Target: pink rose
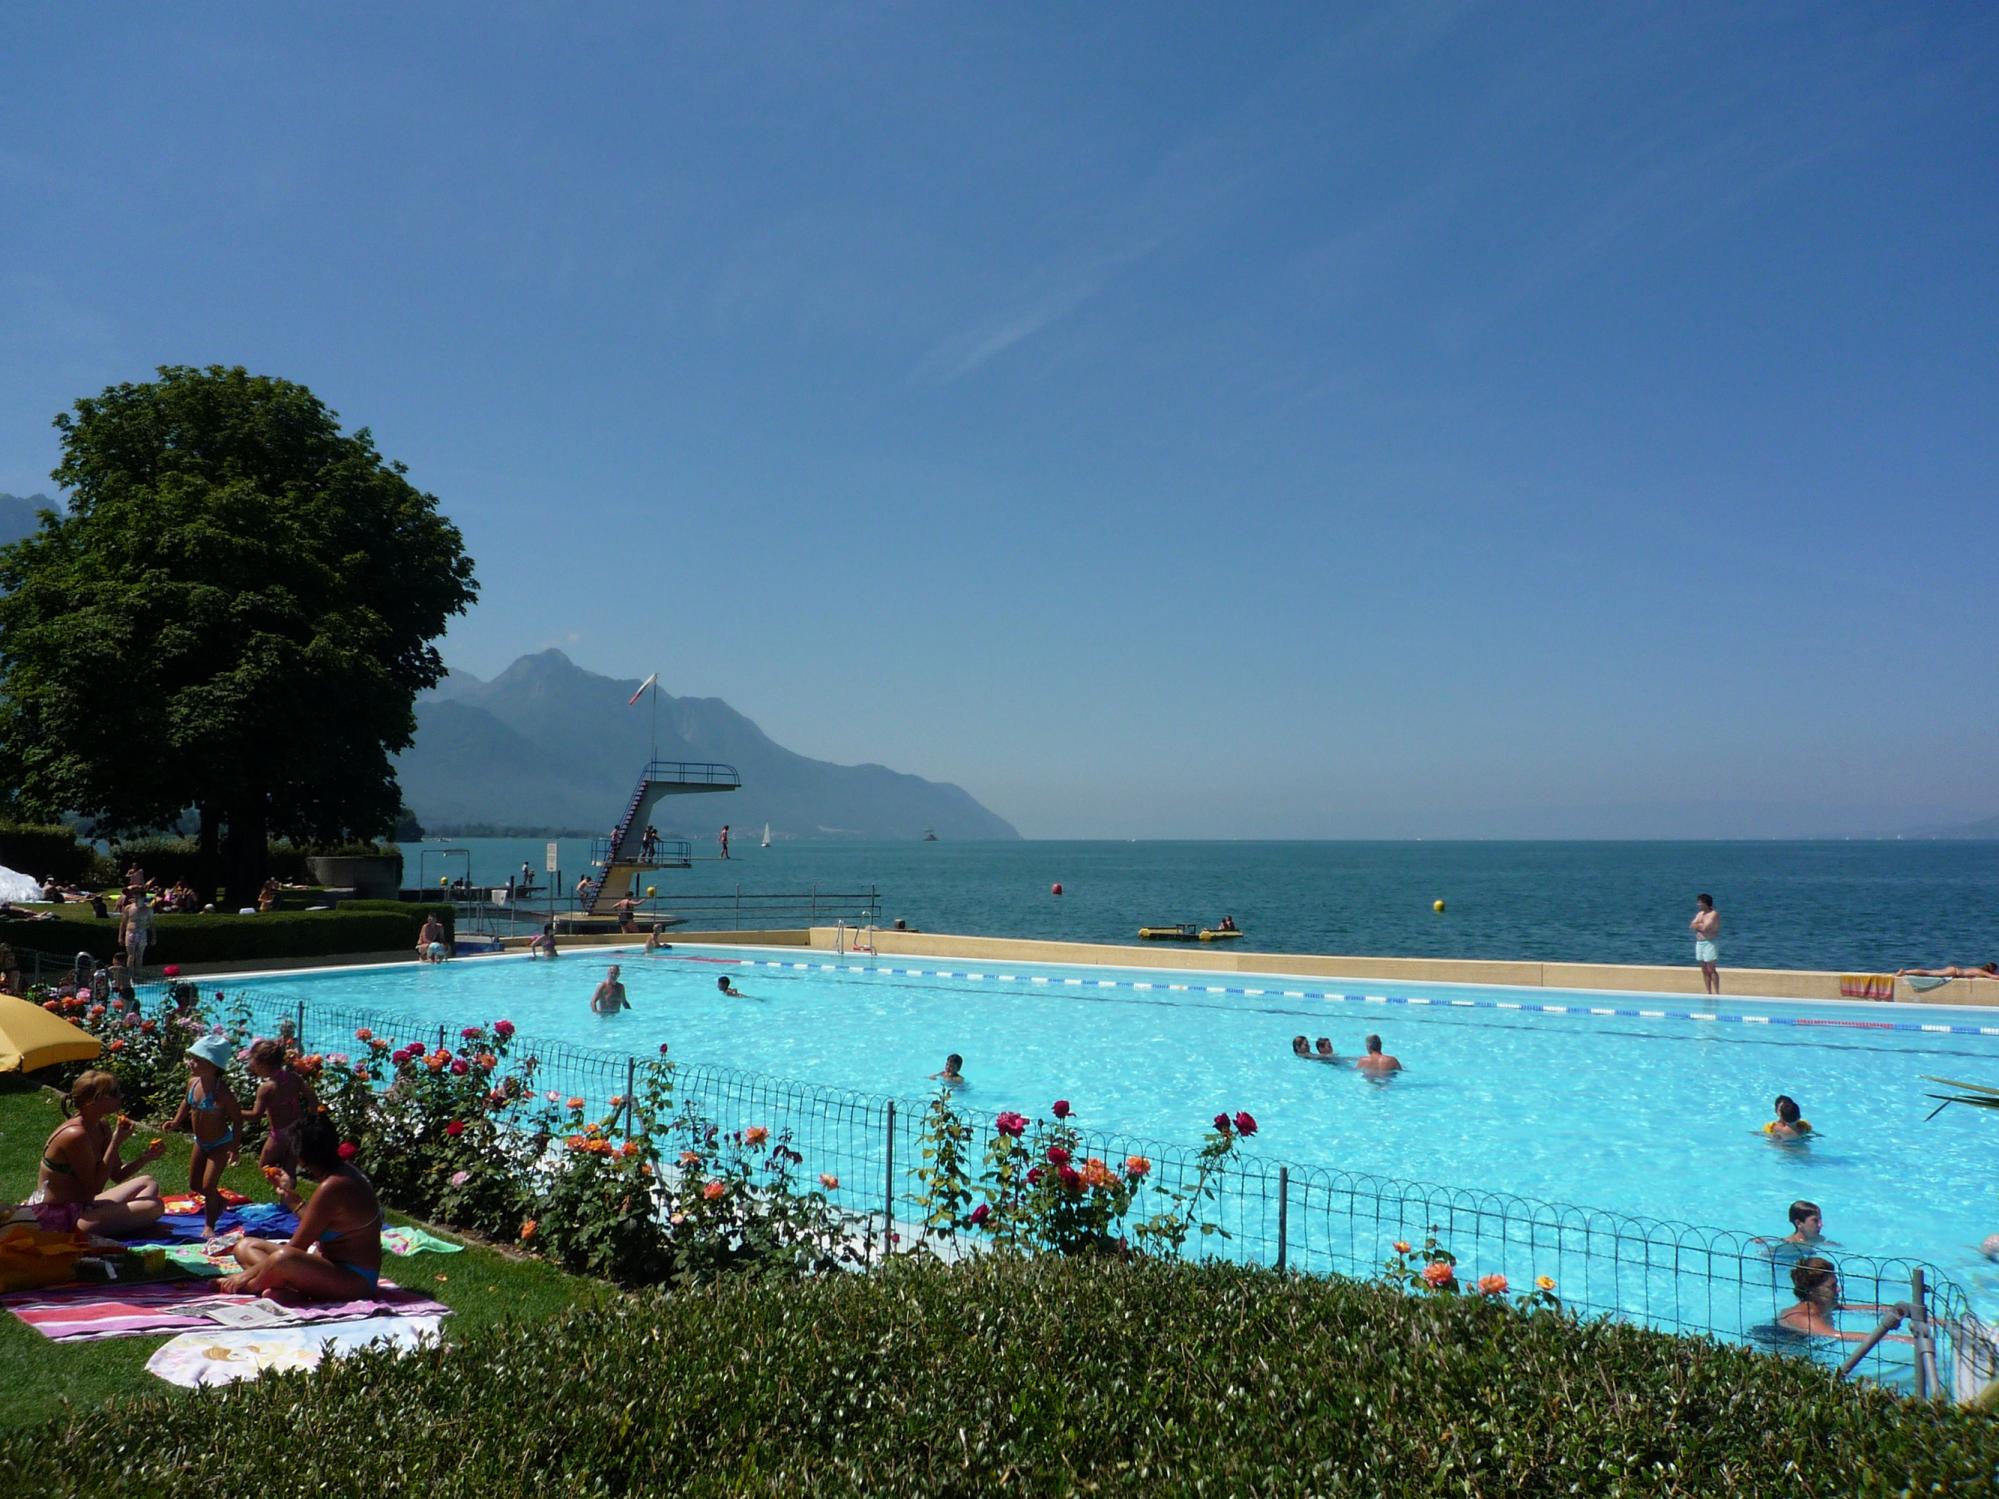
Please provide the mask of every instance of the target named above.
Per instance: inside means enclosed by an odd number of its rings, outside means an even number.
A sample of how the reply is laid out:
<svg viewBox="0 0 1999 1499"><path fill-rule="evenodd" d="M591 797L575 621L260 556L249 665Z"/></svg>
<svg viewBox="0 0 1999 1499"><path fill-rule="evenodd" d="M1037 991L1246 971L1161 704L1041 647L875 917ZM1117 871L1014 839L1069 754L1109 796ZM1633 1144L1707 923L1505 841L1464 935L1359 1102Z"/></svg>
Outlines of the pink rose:
<svg viewBox="0 0 1999 1499"><path fill-rule="evenodd" d="M1051 1111L1058 1120L1067 1118L1072 1110L1069 1101L1065 1099L1058 1099L1053 1103Z"/></svg>
<svg viewBox="0 0 1999 1499"><path fill-rule="evenodd" d="M454 1187L462 1187L470 1178L470 1172L462 1169L452 1174L448 1181Z"/></svg>
<svg viewBox="0 0 1999 1499"><path fill-rule="evenodd" d="M1028 1122L1021 1114L1011 1111L1003 1111L996 1117L995 1127L1000 1133L1017 1139L1023 1134Z"/></svg>

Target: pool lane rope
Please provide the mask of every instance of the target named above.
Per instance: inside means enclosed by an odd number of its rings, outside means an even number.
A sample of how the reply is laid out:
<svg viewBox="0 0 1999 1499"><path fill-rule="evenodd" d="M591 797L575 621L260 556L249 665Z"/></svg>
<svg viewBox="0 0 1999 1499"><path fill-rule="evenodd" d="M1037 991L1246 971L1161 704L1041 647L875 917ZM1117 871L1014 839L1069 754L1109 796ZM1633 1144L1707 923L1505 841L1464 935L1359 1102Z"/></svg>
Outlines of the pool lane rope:
<svg viewBox="0 0 1999 1499"><path fill-rule="evenodd" d="M740 959L742 965L803 972L860 973L969 982L1022 983L1051 987L1218 995L1251 998L1270 997L1365 1005L1477 1009L1570 1016L1634 1018L1688 1022L1999 1037L1999 1026L1745 1014L1463 998L1384 995L1311 990L1087 978L1071 976L883 966L770 960Z"/></svg>

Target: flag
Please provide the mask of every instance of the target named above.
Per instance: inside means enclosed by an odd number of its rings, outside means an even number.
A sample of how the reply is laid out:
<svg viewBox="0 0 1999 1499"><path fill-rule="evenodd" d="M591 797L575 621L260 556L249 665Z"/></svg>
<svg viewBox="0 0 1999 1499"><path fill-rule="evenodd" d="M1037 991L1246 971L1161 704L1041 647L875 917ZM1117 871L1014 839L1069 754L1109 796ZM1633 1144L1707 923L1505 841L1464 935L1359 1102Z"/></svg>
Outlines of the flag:
<svg viewBox="0 0 1999 1499"><path fill-rule="evenodd" d="M635 705L648 688L655 687L657 682L657 673L655 672L647 677L640 685L628 701L628 706Z"/></svg>

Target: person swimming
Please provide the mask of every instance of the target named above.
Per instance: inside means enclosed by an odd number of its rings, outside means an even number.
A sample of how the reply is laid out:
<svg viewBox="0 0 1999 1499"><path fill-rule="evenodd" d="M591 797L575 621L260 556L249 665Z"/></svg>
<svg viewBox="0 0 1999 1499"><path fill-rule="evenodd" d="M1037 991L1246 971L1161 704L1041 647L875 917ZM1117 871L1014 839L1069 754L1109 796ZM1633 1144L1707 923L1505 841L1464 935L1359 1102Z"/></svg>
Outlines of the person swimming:
<svg viewBox="0 0 1999 1499"><path fill-rule="evenodd" d="M1316 1039L1314 1059L1326 1063L1336 1063L1340 1061L1329 1038L1323 1036Z"/></svg>
<svg viewBox="0 0 1999 1499"><path fill-rule="evenodd" d="M1293 1054L1301 1058L1310 1059L1312 1054L1306 1037L1301 1034L1294 1037L1292 1043Z"/></svg>
<svg viewBox="0 0 1999 1499"><path fill-rule="evenodd" d="M1384 1078L1403 1069L1398 1057L1384 1053L1382 1041L1378 1034L1370 1034L1365 1041L1366 1052L1355 1064L1358 1070L1370 1075Z"/></svg>
<svg viewBox="0 0 1999 1499"><path fill-rule="evenodd" d="M1802 1118L1798 1104L1787 1095L1778 1095L1774 1101L1773 1107L1777 1117L1762 1126L1762 1133L1777 1140L1801 1141L1813 1133L1811 1124Z"/></svg>
<svg viewBox="0 0 1999 1499"><path fill-rule="evenodd" d="M1797 1261L1790 1273L1796 1304L1778 1313L1777 1324L1792 1332L1849 1341L1865 1341L1872 1333L1842 1329L1834 1319L1837 1314L1845 1311L1883 1313L1892 1309L1879 1303L1842 1302L1836 1268L1830 1261L1818 1256L1810 1256ZM1907 1343L1913 1340L1906 1337L1893 1337L1892 1341Z"/></svg>
<svg viewBox="0 0 1999 1499"><path fill-rule="evenodd" d="M620 965L613 964L609 967L606 978L601 982L593 994L591 1001L591 1010L600 1015L612 1015L632 1008L620 977Z"/></svg>
<svg viewBox="0 0 1999 1499"><path fill-rule="evenodd" d="M747 997L743 992L736 988L727 976L722 976L717 979L718 992L729 997Z"/></svg>
<svg viewBox="0 0 1999 1499"><path fill-rule="evenodd" d="M930 1075L931 1079L940 1081L949 1090L964 1086L965 1080L962 1072L963 1060L961 1054L953 1053L948 1055L943 1069Z"/></svg>

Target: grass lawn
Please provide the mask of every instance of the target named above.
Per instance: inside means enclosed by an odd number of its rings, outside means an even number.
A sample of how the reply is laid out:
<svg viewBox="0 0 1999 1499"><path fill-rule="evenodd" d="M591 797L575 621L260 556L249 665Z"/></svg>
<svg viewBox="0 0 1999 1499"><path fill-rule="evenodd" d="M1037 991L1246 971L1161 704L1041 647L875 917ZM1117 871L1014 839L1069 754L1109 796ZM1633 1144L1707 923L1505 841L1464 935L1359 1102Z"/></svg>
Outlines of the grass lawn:
<svg viewBox="0 0 1999 1499"><path fill-rule="evenodd" d="M62 1414L65 1405L92 1407L119 1396L172 1392L176 1389L146 1373L143 1364L165 1338L126 1338L71 1344L52 1343L9 1314L0 1314L0 1417L0 1426L31 1424ZM518 1259L472 1244L463 1253L389 1257L384 1269L391 1281L429 1293L454 1308L446 1329L455 1337L495 1322L541 1320L567 1307L617 1294L608 1287L571 1277L539 1261ZM34 1188L41 1145L64 1117L54 1097L16 1078L0 1079L0 1199L13 1204L26 1198ZM168 1151L151 1169L167 1192L186 1190L189 1148L187 1136L168 1136ZM272 1193L251 1158L228 1171L225 1184L255 1201L269 1201ZM391 1211L391 1222L412 1221ZM146 1134L142 1129L135 1138L142 1147Z"/></svg>

